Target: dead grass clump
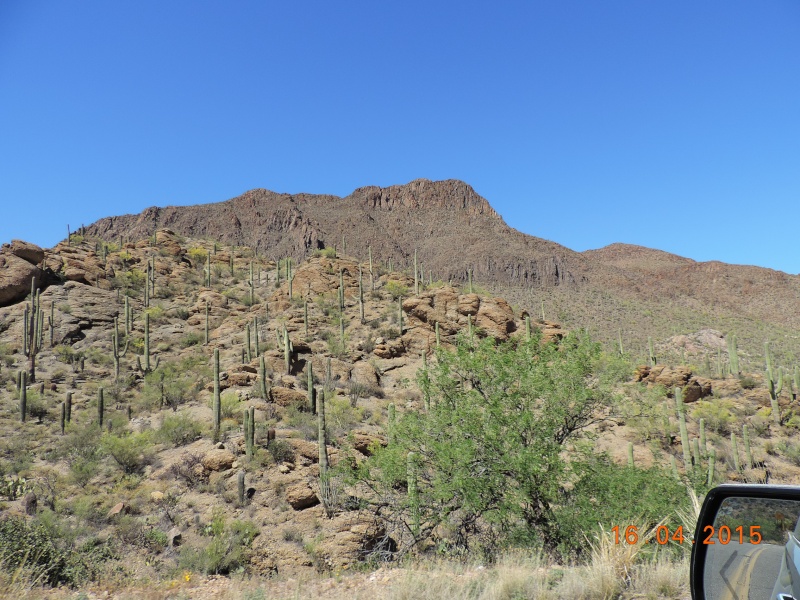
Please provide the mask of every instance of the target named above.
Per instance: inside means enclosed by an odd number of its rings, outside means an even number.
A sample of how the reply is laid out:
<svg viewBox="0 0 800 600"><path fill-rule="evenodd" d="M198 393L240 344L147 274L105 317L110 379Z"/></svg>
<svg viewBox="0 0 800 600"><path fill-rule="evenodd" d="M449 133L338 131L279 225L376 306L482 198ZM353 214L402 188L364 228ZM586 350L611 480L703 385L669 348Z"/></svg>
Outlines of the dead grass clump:
<svg viewBox="0 0 800 600"><path fill-rule="evenodd" d="M447 563L430 564L410 570L402 580L390 586L386 596L387 600L438 600L442 598L456 598L468 600L511 600L522 598L533 600L544 599L554 597L549 585L549 571L539 554L515 553L503 557L495 566L487 568L480 565L466 565Z"/></svg>
<svg viewBox="0 0 800 600"><path fill-rule="evenodd" d="M690 573L688 556L679 561L673 561L665 558L661 558L647 563L637 565L633 573L631 590L635 596L653 600L663 598L684 598L689 596L688 582Z"/></svg>

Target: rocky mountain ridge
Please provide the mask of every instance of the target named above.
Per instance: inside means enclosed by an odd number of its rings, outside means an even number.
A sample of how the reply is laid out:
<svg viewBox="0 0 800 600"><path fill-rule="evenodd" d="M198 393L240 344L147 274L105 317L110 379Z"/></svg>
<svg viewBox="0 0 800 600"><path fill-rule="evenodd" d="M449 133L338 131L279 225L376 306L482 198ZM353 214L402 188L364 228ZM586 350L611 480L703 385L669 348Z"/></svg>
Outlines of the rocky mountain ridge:
<svg viewBox="0 0 800 600"><path fill-rule="evenodd" d="M169 227L180 235L202 237L228 244L248 245L274 259L291 255L297 261L320 247L336 247L365 260L369 251L376 261L409 269L416 251L422 270L436 279L465 283L471 270L475 282L534 314L542 313L573 327L587 327L596 337L612 344L621 332L629 348L643 356L648 336L659 339L708 328L737 333L746 356L755 359L765 339L770 340L778 357L793 358L800 337L800 277L758 267L695 261L656 250L623 244L578 253L556 243L519 232L506 224L490 204L464 182L416 180L407 184L387 187L363 186L344 198L330 195L281 194L259 189L220 203L183 207L149 208L139 214L103 218L86 228L87 235L112 240L146 237L159 227Z"/></svg>

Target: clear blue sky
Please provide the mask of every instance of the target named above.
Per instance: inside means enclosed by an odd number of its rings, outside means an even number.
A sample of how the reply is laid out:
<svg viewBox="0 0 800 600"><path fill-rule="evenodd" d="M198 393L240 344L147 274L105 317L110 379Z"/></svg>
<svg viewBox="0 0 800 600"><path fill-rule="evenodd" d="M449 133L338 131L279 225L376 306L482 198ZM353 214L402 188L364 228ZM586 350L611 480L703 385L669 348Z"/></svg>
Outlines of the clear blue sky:
<svg viewBox="0 0 800 600"><path fill-rule="evenodd" d="M421 2L121 1L0 0L0 242L19 237L50 247L65 236L65 229L109 215L138 212L149 206L223 201L258 186L276 191L346 194L363 185L389 186L417 178L465 180L490 202L511 226L580 251L622 241L667 250L690 258L767 266L793 273L800 271L800 8L799 0L584 0L504 2Z"/></svg>

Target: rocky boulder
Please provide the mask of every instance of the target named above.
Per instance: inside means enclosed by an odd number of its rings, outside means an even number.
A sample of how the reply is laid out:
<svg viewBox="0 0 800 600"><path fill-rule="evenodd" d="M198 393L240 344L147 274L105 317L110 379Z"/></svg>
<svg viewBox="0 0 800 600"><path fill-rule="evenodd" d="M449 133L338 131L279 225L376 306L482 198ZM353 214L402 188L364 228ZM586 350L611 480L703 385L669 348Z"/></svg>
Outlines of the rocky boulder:
<svg viewBox="0 0 800 600"><path fill-rule="evenodd" d="M37 282L41 280L42 272L40 268L24 259L17 256L4 248L0 253L0 306L6 306L23 299L30 293L32 279L35 278Z"/></svg>
<svg viewBox="0 0 800 600"><path fill-rule="evenodd" d="M2 249L7 249L12 254L34 265L40 265L45 257L45 253L42 248L34 244L20 240L15 239L9 244L4 244Z"/></svg>
<svg viewBox="0 0 800 600"><path fill-rule="evenodd" d="M207 452L203 457L201 462L204 468L213 472L227 470L231 468L235 460L233 453L226 449L214 449Z"/></svg>
<svg viewBox="0 0 800 600"><path fill-rule="evenodd" d="M287 487L285 493L285 501L295 510L302 510L317 505L320 501L313 489L306 482L299 482Z"/></svg>
<svg viewBox="0 0 800 600"><path fill-rule="evenodd" d="M269 391L270 400L283 407L287 407L292 405L303 404L307 403L307 392L279 386L273 386Z"/></svg>
<svg viewBox="0 0 800 600"><path fill-rule="evenodd" d="M660 385L666 388L668 395L672 395L676 387L682 388L683 403L691 403L712 394L712 387L711 380L694 376L690 368L684 365L672 367L658 364L654 366L639 365L636 370L634 380L646 382L649 386Z"/></svg>

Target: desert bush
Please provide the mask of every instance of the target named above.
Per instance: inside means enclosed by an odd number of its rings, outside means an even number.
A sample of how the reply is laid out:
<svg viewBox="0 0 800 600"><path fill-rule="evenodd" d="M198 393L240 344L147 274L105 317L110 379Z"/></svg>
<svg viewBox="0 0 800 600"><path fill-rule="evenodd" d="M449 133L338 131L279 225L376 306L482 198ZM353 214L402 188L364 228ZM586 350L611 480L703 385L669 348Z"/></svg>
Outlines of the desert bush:
<svg viewBox="0 0 800 600"><path fill-rule="evenodd" d="M134 474L141 473L144 468L153 461L154 453L151 444L151 432L144 432L125 435L105 434L100 441L101 450L104 454L111 457L126 474Z"/></svg>
<svg viewBox="0 0 800 600"><path fill-rule="evenodd" d="M718 400L710 401L700 400L695 404L695 408L692 412L692 418L696 420L703 418L708 429L716 433L723 434L729 434L737 419L732 412L733 403L729 400Z"/></svg>
<svg viewBox="0 0 800 600"><path fill-rule="evenodd" d="M316 440L318 437L318 430L317 417L309 412L306 406L294 404L288 407L284 415L284 421L288 427L298 430L305 440Z"/></svg>
<svg viewBox="0 0 800 600"><path fill-rule="evenodd" d="M359 465L354 477L376 491L374 501L385 503L381 511L401 551L429 536L448 552L463 552L478 548L492 557L502 545L518 542L539 544L552 553L565 543L566 536L553 508L563 502L564 486L580 460L589 460L577 454L567 465L564 445L579 440L583 429L596 421L600 410L611 405L615 382L600 372L601 348L582 332L571 333L558 343L542 343L538 331L530 340L514 340L498 345L491 338L474 343L459 337L454 351L437 350L435 363L419 379L420 386L431 399L430 412L407 411L398 416L391 432L393 442ZM416 494L408 494L409 451L415 453ZM327 415L336 415L336 401ZM336 417L328 416L329 425ZM345 399L343 405L353 410Z"/></svg>
<svg viewBox="0 0 800 600"><path fill-rule="evenodd" d="M166 442L178 447L188 444L198 439L202 436L203 428L202 424L183 414L174 414L165 417L160 428L155 436L159 441Z"/></svg>
<svg viewBox="0 0 800 600"><path fill-rule="evenodd" d="M403 284L399 282L394 280L390 280L385 284L384 288L386 291L395 301L402 297L408 296L408 287Z"/></svg>
<svg viewBox="0 0 800 600"><path fill-rule="evenodd" d="M216 512L211 522L201 529L201 533L211 538L201 548L186 546L182 549L179 560L181 567L190 571L200 572L206 574L228 574L235 570L246 569L250 559L250 547L254 538L258 535L259 531L257 527L251 523L242 521L233 521L230 525L226 525L224 517L220 512Z"/></svg>
<svg viewBox="0 0 800 600"><path fill-rule="evenodd" d="M748 390L753 389L757 386L757 382L753 378L749 376L741 376L739 379L740 385L742 388Z"/></svg>
<svg viewBox="0 0 800 600"><path fill-rule="evenodd" d="M363 413L362 409L351 404L351 400L339 396L337 392L329 399L326 398L326 422L330 438L337 438L345 434L362 421Z"/></svg>
<svg viewBox="0 0 800 600"><path fill-rule="evenodd" d="M98 564L114 555L106 544L86 545L74 549L66 541L55 536L53 531L35 519L31 521L17 515L10 515L0 518L0 563L6 572L20 570L32 584L55 586L61 585L76 586L95 577Z"/></svg>
<svg viewBox="0 0 800 600"><path fill-rule="evenodd" d="M290 463L294 463L296 457L294 449L291 444L290 444L284 440L278 439L271 441L267 450L276 464L281 462Z"/></svg>
<svg viewBox="0 0 800 600"><path fill-rule="evenodd" d="M583 536L603 538L602 528L609 531L614 525L640 523L639 533L666 518L669 531L673 532L681 524L675 509L687 505L686 488L665 470L658 467L642 468L616 465L605 456L598 456L576 464L576 482L556 511L556 518L562 539L559 545L559 552L563 558L579 559L586 558L588 549ZM684 534L689 537L692 531Z"/></svg>
<svg viewBox="0 0 800 600"><path fill-rule="evenodd" d="M315 250L313 254L314 257L323 257L329 259L336 259L336 250L331 247L325 247L327 248L319 249Z"/></svg>
<svg viewBox="0 0 800 600"><path fill-rule="evenodd" d="M204 333L197 332L191 331L182 340L180 345L185 348L190 346L197 345L204 342L205 337Z"/></svg>
<svg viewBox="0 0 800 600"><path fill-rule="evenodd" d="M27 395L27 412L29 416L37 419L38 423L42 423L44 418L48 416L49 412L47 406L47 399L42 397L36 390L28 390Z"/></svg>
<svg viewBox="0 0 800 600"><path fill-rule="evenodd" d="M187 254L195 268L200 269L205 267L205 262L208 254L207 250L201 247L191 247L187 252Z"/></svg>
<svg viewBox="0 0 800 600"><path fill-rule="evenodd" d="M202 464L202 455L195 453L185 452L178 461L171 465L168 471L171 478L181 480L185 482L189 488L193 489L205 481L204 471L196 466Z"/></svg>
<svg viewBox="0 0 800 600"><path fill-rule="evenodd" d="M101 432L99 426L95 423L85 425L71 424L68 433L57 446L55 452L55 458L63 457L68 464L73 482L80 486L84 486L93 477L97 474L99 460L101 456L99 442Z"/></svg>
<svg viewBox="0 0 800 600"><path fill-rule="evenodd" d="M800 444L785 440L778 443L777 448L778 453L784 457L789 461L796 466L800 466Z"/></svg>

